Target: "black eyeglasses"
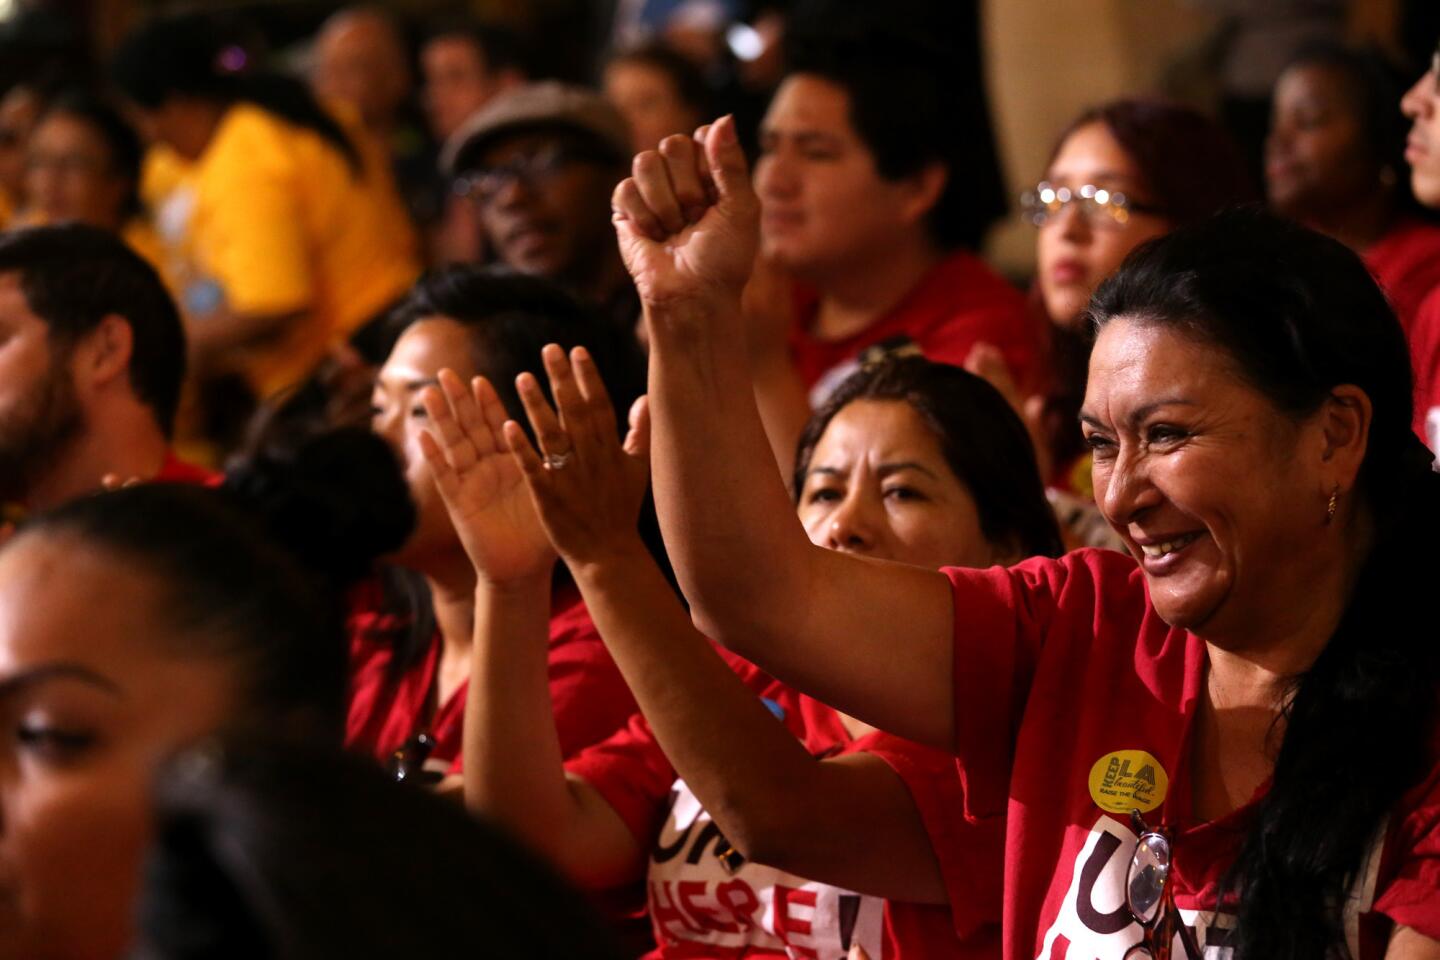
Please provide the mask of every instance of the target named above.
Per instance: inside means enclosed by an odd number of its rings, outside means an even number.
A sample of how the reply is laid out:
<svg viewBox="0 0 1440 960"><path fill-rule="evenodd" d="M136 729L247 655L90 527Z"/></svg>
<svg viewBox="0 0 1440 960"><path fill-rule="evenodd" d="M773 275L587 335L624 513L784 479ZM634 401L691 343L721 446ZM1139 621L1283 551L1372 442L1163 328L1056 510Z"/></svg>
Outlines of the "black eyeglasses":
<svg viewBox="0 0 1440 960"><path fill-rule="evenodd" d="M1170 960L1174 939L1179 937L1187 960L1201 960L1201 953L1191 931L1185 924L1175 904L1168 878L1172 863L1172 845L1170 833L1164 829L1152 830L1145 823L1138 808L1131 812L1132 829L1140 836L1126 879L1126 905L1132 919L1143 928L1142 939L1125 953L1125 960Z"/></svg>
<svg viewBox="0 0 1440 960"><path fill-rule="evenodd" d="M1054 185L1044 180L1021 196L1022 214L1027 221L1038 228L1070 206L1076 206L1091 228L1120 228L1126 224L1134 213L1164 215L1160 207L1133 200L1123 193L1092 184L1084 184L1074 188Z"/></svg>
<svg viewBox="0 0 1440 960"><path fill-rule="evenodd" d="M550 144L531 153L513 157L505 163L486 168L478 168L456 178L453 192L481 204L488 204L513 183L522 182L528 187L545 182L573 163L591 160L589 156L561 144Z"/></svg>

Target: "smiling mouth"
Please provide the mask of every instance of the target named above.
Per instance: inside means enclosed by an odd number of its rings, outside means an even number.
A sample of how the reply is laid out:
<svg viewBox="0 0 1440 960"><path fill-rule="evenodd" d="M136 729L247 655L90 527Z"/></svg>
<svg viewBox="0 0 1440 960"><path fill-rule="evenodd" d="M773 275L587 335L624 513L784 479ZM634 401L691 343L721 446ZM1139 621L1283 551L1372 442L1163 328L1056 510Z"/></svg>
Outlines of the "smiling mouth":
<svg viewBox="0 0 1440 960"><path fill-rule="evenodd" d="M1194 542L1201 536L1199 532L1184 535L1169 541L1141 546L1141 550L1147 558L1156 559L1162 558L1183 548Z"/></svg>

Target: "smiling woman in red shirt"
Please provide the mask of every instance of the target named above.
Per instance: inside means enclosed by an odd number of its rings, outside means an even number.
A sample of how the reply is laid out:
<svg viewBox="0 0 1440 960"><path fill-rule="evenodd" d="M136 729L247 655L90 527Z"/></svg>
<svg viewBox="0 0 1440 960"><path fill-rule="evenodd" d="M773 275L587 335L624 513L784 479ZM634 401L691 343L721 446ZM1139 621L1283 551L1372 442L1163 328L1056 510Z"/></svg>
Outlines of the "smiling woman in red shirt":
<svg viewBox="0 0 1440 960"><path fill-rule="evenodd" d="M1238 957L1304 958L1345 950L1358 960L1440 958L1440 773L1436 745L1437 655L1427 602L1436 562L1406 547L1440 536L1440 495L1429 455L1412 434L1408 350L1394 313L1359 258L1341 243L1256 211L1230 212L1146 244L1098 291L1090 309L1099 330L1081 419L1096 460L1096 501L1133 556L1083 551L1003 569L929 571L816 549L789 518L783 488L766 468L768 451L739 348L740 294L754 252L757 206L728 118L705 132L703 169L689 143L668 144L663 185L645 175L616 188L617 234L647 310L656 497L670 552L697 626L781 679L879 727L957 753L969 809L1008 809L1004 935L1009 960L1059 956L1121 960L1138 943L1155 955L1230 947ZM1127 864L1149 826L1172 837L1164 875L1142 870L1127 884ZM1163 916L1127 904L1127 891L1147 893ZM847 658L825 656L832 637L850 637ZM705 214L672 223L698 197Z"/></svg>

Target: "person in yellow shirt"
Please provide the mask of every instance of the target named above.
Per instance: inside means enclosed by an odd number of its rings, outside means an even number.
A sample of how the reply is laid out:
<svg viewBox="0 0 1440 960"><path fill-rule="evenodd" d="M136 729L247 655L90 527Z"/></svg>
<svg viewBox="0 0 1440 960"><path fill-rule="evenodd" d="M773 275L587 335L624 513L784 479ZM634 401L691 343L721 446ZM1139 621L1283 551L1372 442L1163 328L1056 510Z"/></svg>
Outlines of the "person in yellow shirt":
<svg viewBox="0 0 1440 960"><path fill-rule="evenodd" d="M164 144L190 166L179 179L181 225L166 238L184 271L179 279L195 376L204 379L240 376L255 400L265 400L305 379L322 363L330 347L377 314L407 290L419 271L415 237L375 143L318 105L300 81L254 72L246 49L225 39L226 33L202 14L149 21L128 37L115 56L114 76L148 140Z"/></svg>

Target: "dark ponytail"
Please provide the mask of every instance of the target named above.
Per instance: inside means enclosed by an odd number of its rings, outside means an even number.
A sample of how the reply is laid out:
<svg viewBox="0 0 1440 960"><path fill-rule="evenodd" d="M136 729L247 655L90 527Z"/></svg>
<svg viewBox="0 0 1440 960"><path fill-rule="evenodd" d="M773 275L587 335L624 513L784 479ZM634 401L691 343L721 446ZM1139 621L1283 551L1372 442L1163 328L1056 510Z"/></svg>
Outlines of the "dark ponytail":
<svg viewBox="0 0 1440 960"><path fill-rule="evenodd" d="M1437 565L1409 545L1434 543L1440 535L1440 476L1432 472L1430 453L1411 432L1412 377L1406 340L1390 306L1358 257L1336 241L1257 210L1236 210L1180 230L1142 247L1096 293L1090 312L1098 328L1116 317L1170 327L1227 351L1247 380L1285 414L1299 418L1316 411L1336 386L1349 383L1365 391L1374 409L1356 492L1373 529L1373 540L1341 622L1311 669L1296 680L1281 717L1284 735L1268 793L1260 800L1224 888L1239 916L1232 944L1239 960L1296 960L1344 953L1342 908L1391 809L1428 770L1439 666L1427 598L1433 593ZM1375 774L1357 775L1351 759L1361 757Z"/></svg>
<svg viewBox="0 0 1440 960"><path fill-rule="evenodd" d="M354 176L363 176L363 161L359 151L337 121L318 102L304 84L293 78L254 69L255 53L221 20L200 13L150 20L131 33L116 52L111 70L116 84L127 98L145 108L157 108L173 95L192 97L227 105L246 101L292 125L314 132L343 155Z"/></svg>

